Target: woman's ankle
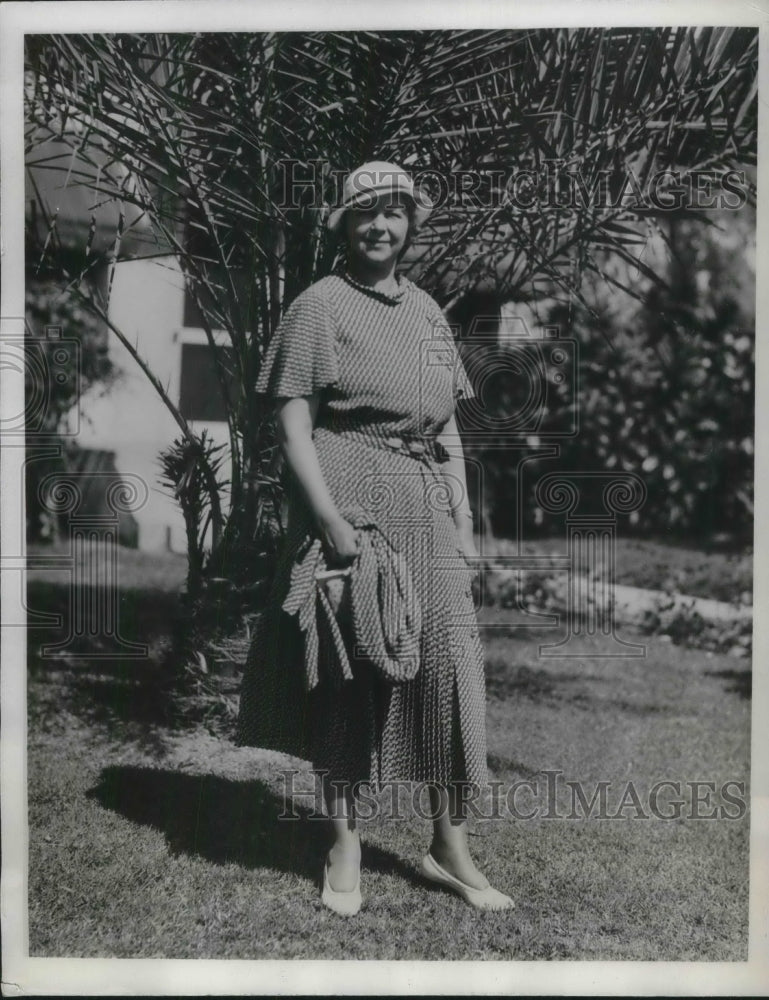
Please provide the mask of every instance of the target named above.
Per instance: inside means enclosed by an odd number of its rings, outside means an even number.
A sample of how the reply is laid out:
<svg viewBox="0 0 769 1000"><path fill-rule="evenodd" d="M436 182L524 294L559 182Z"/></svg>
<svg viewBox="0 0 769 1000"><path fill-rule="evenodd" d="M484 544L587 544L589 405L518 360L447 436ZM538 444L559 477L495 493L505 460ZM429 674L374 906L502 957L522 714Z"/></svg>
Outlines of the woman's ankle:
<svg viewBox="0 0 769 1000"><path fill-rule="evenodd" d="M336 855L342 857L352 857L356 856L360 857L361 851L361 844L359 839L346 839L335 839L332 843L330 850Z"/></svg>
<svg viewBox="0 0 769 1000"><path fill-rule="evenodd" d="M489 884L487 879L477 867L470 853L466 842L447 842L441 839L434 838L429 852L435 861L450 874L476 889L483 889Z"/></svg>

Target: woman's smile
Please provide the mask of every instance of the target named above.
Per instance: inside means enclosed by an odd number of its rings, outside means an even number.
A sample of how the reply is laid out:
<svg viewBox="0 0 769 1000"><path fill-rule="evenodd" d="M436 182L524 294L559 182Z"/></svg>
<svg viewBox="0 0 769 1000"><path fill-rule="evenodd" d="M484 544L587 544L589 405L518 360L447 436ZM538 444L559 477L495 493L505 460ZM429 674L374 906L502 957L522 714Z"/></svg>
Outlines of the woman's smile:
<svg viewBox="0 0 769 1000"><path fill-rule="evenodd" d="M380 198L371 207L359 207L348 210L346 220L351 263L356 272L374 269L377 273L392 270L407 241L410 221L407 204L400 198L389 193Z"/></svg>

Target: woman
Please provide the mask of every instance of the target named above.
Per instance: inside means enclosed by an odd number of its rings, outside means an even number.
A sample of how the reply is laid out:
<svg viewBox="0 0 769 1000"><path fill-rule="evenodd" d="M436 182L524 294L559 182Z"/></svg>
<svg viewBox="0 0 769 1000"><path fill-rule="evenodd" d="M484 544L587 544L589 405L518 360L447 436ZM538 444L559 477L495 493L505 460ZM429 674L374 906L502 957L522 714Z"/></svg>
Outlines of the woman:
<svg viewBox="0 0 769 1000"><path fill-rule="evenodd" d="M469 856L462 787L486 782L485 697L482 653L475 620L468 563L475 555L463 457L454 416L456 398L473 394L438 304L406 279L396 276L396 264L432 206L414 188L409 174L395 164L374 161L354 170L345 181L342 205L329 215L328 226L347 243L347 270L316 282L290 305L270 345L256 388L276 398L279 438L291 473L287 535L268 606L251 649L243 681L238 738L241 744L271 747L307 758L324 777L324 793L334 839L323 872L322 902L339 913L353 914L360 908L360 840L355 818L354 786L361 781L376 788L391 781L429 782L434 831L430 850L422 861L423 874L481 909L512 907L510 898L491 887Z"/></svg>

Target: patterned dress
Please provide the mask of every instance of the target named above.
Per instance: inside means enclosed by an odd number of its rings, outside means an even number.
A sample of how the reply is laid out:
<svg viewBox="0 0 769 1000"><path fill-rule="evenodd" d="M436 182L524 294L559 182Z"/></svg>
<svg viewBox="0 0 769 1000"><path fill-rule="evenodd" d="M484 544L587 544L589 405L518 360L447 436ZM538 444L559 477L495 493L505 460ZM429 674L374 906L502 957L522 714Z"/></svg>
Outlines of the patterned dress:
<svg viewBox="0 0 769 1000"><path fill-rule="evenodd" d="M471 589L472 575L465 562L450 509L443 453L435 438L453 413L458 397L473 394L445 319L433 299L403 277L390 296L356 282L348 275L332 275L309 287L289 307L268 349L256 389L277 398L318 394L321 402L313 436L324 478L340 513L354 523L362 516L375 523L407 563L420 612L419 667L412 680L393 682L377 673L356 644L349 623L341 629L351 671L339 671L340 652L319 614L310 631L299 608L315 607L319 545L311 514L296 485L289 481L289 521L269 600L257 626L244 673L237 736L238 744L276 749L307 759L335 780L366 783L375 789L394 780L486 782L485 689L483 659Z"/></svg>

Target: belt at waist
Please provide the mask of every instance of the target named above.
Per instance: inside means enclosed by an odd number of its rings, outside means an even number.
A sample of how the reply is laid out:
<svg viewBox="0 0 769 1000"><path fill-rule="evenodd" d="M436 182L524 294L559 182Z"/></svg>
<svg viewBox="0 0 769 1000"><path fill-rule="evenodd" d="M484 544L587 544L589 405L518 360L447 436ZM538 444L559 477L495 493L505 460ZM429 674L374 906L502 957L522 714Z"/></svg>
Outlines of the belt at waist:
<svg viewBox="0 0 769 1000"><path fill-rule="evenodd" d="M450 456L445 447L434 437L410 435L388 435L350 429L334 430L322 427L316 428L316 433L320 432L351 439L374 448L395 452L422 461L432 461L438 463L443 463L449 460Z"/></svg>

